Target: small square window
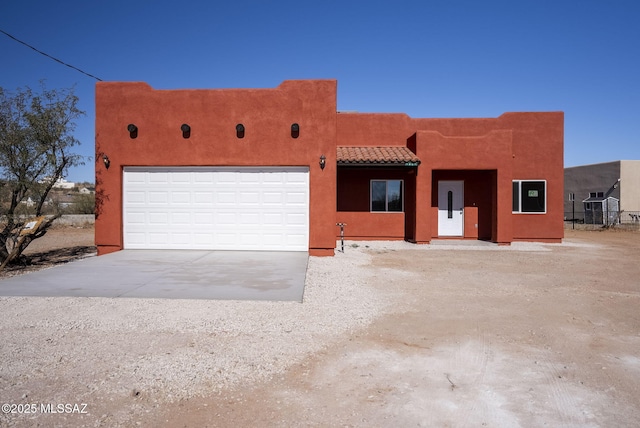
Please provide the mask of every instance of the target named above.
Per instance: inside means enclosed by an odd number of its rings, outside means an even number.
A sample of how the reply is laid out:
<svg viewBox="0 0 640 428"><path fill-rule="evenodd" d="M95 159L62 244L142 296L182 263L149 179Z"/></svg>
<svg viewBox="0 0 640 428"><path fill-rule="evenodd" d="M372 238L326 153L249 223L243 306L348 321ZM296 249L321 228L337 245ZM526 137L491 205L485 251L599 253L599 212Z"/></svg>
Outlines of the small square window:
<svg viewBox="0 0 640 428"><path fill-rule="evenodd" d="M371 180L371 212L403 212L403 180Z"/></svg>
<svg viewBox="0 0 640 428"><path fill-rule="evenodd" d="M546 181L542 180L513 180L512 199L512 211L515 213L546 213Z"/></svg>

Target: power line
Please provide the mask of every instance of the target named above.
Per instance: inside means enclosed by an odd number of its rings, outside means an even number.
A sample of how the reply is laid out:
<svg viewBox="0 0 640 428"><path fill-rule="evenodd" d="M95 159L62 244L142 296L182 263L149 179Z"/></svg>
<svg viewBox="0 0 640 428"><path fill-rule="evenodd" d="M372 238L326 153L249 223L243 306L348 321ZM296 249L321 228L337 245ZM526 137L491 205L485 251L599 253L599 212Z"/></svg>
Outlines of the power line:
<svg viewBox="0 0 640 428"><path fill-rule="evenodd" d="M26 46L35 51L57 62L75 70L85 75L95 79L99 81L103 80L99 78L80 69L62 61L46 53L41 51L25 42L20 40L8 33L0 29L0 32L4 34L15 41Z"/></svg>

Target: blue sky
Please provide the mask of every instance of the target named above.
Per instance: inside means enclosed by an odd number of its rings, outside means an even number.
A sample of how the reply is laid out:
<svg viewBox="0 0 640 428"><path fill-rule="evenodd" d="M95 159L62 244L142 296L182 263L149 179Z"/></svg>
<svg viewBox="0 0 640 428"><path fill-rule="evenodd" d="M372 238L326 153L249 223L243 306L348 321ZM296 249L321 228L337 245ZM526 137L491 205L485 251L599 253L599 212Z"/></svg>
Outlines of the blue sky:
<svg viewBox="0 0 640 428"><path fill-rule="evenodd" d="M164 1L60 1L25 0L0 4L0 28L45 52L107 81L144 81L158 89L201 88L271 88L288 79L329 78L338 80L338 109L365 112L403 112L415 117L495 117L507 111L565 111L565 167L623 159L640 159L640 3L636 0L516 0L362 1L306 0ZM74 87L86 116L79 120L76 135L81 142L78 152L88 158L85 166L72 170L67 178L72 181L94 181L94 102L95 80L51 60L0 34L0 85L7 90L28 86L36 89L43 78L49 88Z"/></svg>

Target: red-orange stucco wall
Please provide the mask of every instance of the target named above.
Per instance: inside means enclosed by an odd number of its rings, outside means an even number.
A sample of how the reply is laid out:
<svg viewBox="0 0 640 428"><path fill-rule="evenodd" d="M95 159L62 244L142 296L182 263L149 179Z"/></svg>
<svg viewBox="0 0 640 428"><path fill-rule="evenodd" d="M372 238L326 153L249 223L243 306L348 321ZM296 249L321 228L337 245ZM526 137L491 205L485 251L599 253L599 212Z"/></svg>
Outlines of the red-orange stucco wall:
<svg viewBox="0 0 640 428"><path fill-rule="evenodd" d="M495 176L491 187L493 206L491 239L497 242L506 243L516 240L534 240L558 242L563 238L563 215L562 211L564 118L563 112L546 112L542 113L506 113L497 118L441 119L414 119L404 114L342 113L337 116L337 143L342 146L407 146L416 153L422 162L418 169L415 196L415 213L407 213L407 238L419 242L428 242L437 235L437 219L432 220L432 171L447 170L479 170L494 171ZM547 210L545 214L512 214L512 199L511 188L513 180L547 180Z"/></svg>
<svg viewBox="0 0 640 428"><path fill-rule="evenodd" d="M337 178L338 183L337 194L337 208L336 221L342 223L347 223L344 229L345 239L392 239L396 240L405 238L405 215L413 210L410 200L407 196L407 191L411 191L415 177L415 170L411 168L392 168L346 167L338 167ZM371 212L370 201L370 180L402 180L404 185L404 212Z"/></svg>
<svg viewBox="0 0 640 428"><path fill-rule="evenodd" d="M495 230L492 230L491 239L496 242L503 243L511 242L511 156L511 132L504 130L494 130L482 136L448 137L434 131L421 131L417 132L416 153L421 159L425 159L421 165L418 180L419 193L427 192L430 196L437 183L433 183L433 171L444 170L497 170L497 197L492 202L496 209L493 223ZM433 224L430 218L433 212L429 207L433 206L433 198L429 198L428 205L419 203L417 213L418 222L416 241L425 242L438 235L437 228L433 229ZM465 190L465 201L472 196Z"/></svg>
<svg viewBox="0 0 640 428"><path fill-rule="evenodd" d="M494 153L503 160L497 170L498 194L502 195L498 200L498 213L503 212L503 217L507 217L506 212L511 212L511 195L505 196L506 188L514 180L547 180L546 214L510 214L510 231L502 229L497 232L502 239L517 240L530 240L554 242L560 242L564 236L563 221L563 195L564 181L563 164L564 142L564 114L560 112L513 112L503 114L497 118L481 119L414 119L417 129L435 131L447 137L483 136L494 130L508 130L511 134L511 166L497 149ZM508 201L509 209L501 209ZM501 229L502 221L498 220L498 229Z"/></svg>
<svg viewBox="0 0 640 428"><path fill-rule="evenodd" d="M507 113L497 118L479 119L414 119L404 114L364 114L336 113L336 82L332 80L307 81L287 81L272 89L182 90L155 90L143 83L99 82L96 87L96 187L97 195L96 244L101 254L122 249L122 175L124 166L308 166L310 173L310 217L309 246L311 254L330 255L335 247L336 221L351 223L345 232L364 238L373 237L428 242L437 235L437 219L433 216L435 182L445 174L462 177L466 184L465 238L490 236L494 241L507 243L516 240L560 241L563 236L563 114L559 112L545 113ZM405 213L371 213L357 208L336 206L352 184L358 188L351 202L369 200L368 178L336 168L336 148L342 146L407 146L423 160L411 179L405 178ZM547 214L511 214L511 182L517 179L547 181ZM378 170L375 178L392 179L403 173ZM182 122L191 125L191 138L184 139L180 130ZM300 137L294 140L290 133L291 123L300 123ZM235 125L242 122L246 129L244 139L236 138ZM138 136L133 140L126 129L129 122L138 126ZM317 163L321 154L326 156L326 168L322 171ZM106 154L112 162L108 170L101 161ZM491 203L490 218L486 206Z"/></svg>
<svg viewBox="0 0 640 428"><path fill-rule="evenodd" d="M336 177L336 80L310 80L305 81L285 81L275 89L169 90L155 90L145 83L99 82L96 86L96 175L97 211L95 240L100 254L122 249L122 179L124 166L308 166L310 171L309 244L310 254L331 256L335 247ZM189 139L184 139L179 127L184 123L191 125L191 133ZM127 128L127 124L135 124L138 128L137 138L131 139ZM291 126L294 122L300 125L299 138L291 138ZM245 128L244 139L237 138L235 126L241 123ZM320 155L327 157L324 171L319 166ZM103 155L107 155L111 163L108 170L103 163Z"/></svg>

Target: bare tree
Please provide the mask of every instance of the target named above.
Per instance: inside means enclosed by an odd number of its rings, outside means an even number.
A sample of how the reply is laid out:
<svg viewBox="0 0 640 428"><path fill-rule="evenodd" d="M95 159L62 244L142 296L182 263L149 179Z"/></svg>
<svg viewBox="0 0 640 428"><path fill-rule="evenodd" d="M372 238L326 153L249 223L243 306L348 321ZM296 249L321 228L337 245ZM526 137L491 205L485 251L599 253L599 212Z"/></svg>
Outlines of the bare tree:
<svg viewBox="0 0 640 428"><path fill-rule="evenodd" d="M82 156L72 153L72 148L79 143L72 134L75 128L75 120L85 113L77 108L78 99L74 94L73 88L56 90L48 90L42 82L40 91L18 88L13 94L0 87L0 271L13 260L19 257L32 241L44 235L48 229L61 214L60 209L55 209L53 215L42 217L43 209L48 202L48 196L56 181L65 175L70 167L82 164ZM22 208L27 202L31 207L33 217L29 218L19 214ZM29 230L25 230L25 223L39 217L39 221Z"/></svg>

